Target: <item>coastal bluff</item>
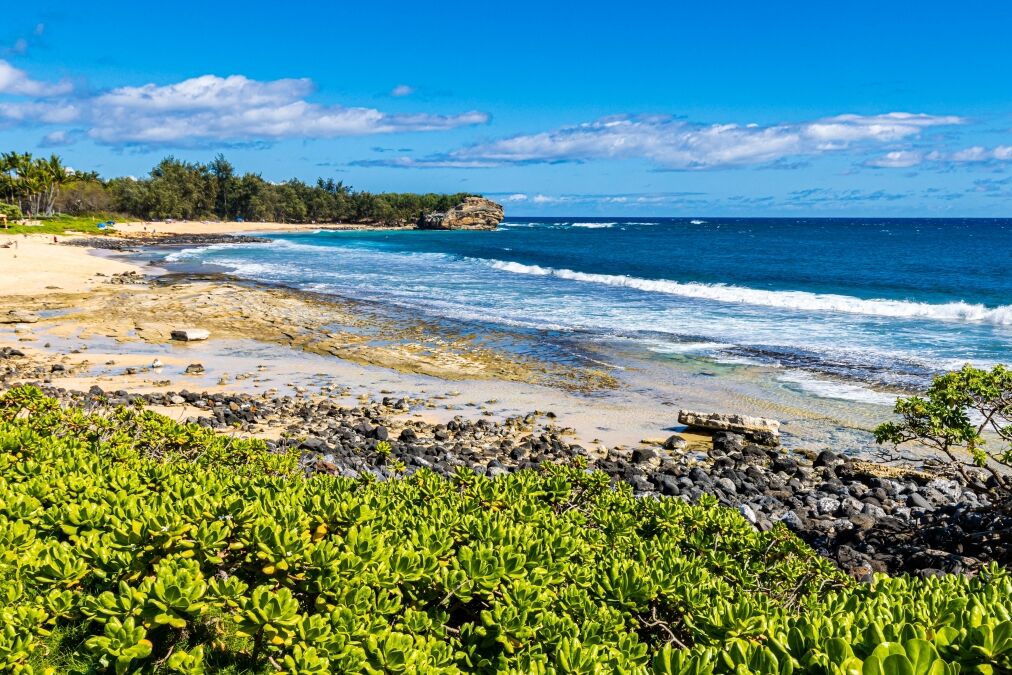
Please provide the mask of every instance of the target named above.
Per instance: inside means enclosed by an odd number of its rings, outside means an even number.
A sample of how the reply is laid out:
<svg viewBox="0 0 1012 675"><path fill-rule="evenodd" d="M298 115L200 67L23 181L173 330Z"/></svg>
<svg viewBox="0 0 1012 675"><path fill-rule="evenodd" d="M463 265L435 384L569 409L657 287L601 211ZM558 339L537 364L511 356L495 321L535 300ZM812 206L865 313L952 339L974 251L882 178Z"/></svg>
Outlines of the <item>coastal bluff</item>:
<svg viewBox="0 0 1012 675"><path fill-rule="evenodd" d="M416 224L418 229L429 230L495 230L504 217L504 210L502 205L488 199L480 197L467 197L462 203L444 212L431 212L420 216Z"/></svg>

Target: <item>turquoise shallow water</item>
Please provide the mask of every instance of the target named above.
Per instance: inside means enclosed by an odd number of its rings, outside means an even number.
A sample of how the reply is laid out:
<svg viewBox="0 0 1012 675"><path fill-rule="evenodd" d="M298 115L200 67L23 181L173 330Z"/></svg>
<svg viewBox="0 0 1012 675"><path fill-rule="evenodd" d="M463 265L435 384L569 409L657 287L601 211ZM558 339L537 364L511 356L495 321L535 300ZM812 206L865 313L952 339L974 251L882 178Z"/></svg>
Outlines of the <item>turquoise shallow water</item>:
<svg viewBox="0 0 1012 675"><path fill-rule="evenodd" d="M757 364L781 369L784 381L795 382L815 395L874 400L874 390L900 391L920 388L935 373L968 361L983 365L1012 361L1012 220L766 219L510 219L495 232L310 232L278 234L274 245L225 245L173 252L168 260L213 263L249 277L327 293L382 302L433 317L517 328L574 343L621 345L623 353L638 352L655 360L697 358L725 363Z"/></svg>

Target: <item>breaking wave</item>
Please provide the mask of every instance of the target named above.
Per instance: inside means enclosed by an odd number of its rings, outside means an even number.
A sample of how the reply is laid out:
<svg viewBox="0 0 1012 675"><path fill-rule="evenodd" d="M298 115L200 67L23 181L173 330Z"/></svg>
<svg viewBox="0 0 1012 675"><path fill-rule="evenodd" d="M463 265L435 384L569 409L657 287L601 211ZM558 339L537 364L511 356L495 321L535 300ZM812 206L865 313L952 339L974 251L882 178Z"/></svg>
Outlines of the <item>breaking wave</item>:
<svg viewBox="0 0 1012 675"><path fill-rule="evenodd" d="M772 291L725 284L686 283L615 275L596 274L495 260L484 261L495 269L518 274L549 276L570 280L715 301L805 311L837 312L894 318L979 323L1003 326L1012 325L1012 304L992 308L981 304L954 302L937 304L886 299L868 299L836 294L824 294L801 291Z"/></svg>

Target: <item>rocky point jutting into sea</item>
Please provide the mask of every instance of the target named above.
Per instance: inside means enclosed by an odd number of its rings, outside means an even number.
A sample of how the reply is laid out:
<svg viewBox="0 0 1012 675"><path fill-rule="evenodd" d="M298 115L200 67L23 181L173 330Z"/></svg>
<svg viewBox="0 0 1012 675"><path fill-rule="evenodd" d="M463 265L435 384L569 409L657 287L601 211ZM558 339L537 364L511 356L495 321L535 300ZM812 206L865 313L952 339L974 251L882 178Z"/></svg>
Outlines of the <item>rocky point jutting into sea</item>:
<svg viewBox="0 0 1012 675"><path fill-rule="evenodd" d="M461 203L446 212L432 212L422 215L417 222L418 229L447 230L494 230L503 219L505 214L502 205L490 200L479 197L468 197Z"/></svg>

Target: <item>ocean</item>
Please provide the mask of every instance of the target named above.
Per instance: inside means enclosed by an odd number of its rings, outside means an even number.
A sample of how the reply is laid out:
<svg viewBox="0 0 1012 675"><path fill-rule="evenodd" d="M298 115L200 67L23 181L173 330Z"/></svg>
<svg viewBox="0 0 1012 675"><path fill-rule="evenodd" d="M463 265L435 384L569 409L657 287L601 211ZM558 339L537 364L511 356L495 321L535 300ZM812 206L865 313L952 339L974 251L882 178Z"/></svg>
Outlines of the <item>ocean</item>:
<svg viewBox="0 0 1012 675"><path fill-rule="evenodd" d="M724 374L737 368L766 369L776 383L808 396L888 406L897 395L923 389L934 375L968 362L983 366L1012 361L1012 220L946 219L563 218L508 218L497 231L312 231L276 234L274 245L232 244L171 252L167 262L206 263L244 277L388 305L430 318L523 333L544 344L564 344L569 351L585 349L587 359L618 363L638 358L663 374L666 366L684 369L686 362L715 366Z"/></svg>

